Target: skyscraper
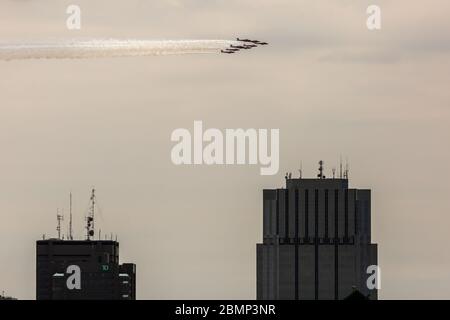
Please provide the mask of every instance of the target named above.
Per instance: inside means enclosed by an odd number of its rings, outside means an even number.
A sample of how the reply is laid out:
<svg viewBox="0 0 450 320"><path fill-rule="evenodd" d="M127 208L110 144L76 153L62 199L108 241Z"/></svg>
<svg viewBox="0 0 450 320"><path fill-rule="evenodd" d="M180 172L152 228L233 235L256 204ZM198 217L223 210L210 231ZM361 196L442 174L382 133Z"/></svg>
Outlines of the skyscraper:
<svg viewBox="0 0 450 320"><path fill-rule="evenodd" d="M72 240L51 239L37 241L36 280L36 300L72 300L76 299L89 300L136 300L136 266L132 264L119 264L119 242L110 240Z"/></svg>
<svg viewBox="0 0 450 320"><path fill-rule="evenodd" d="M257 299L285 299L289 300L322 299L344 299L356 289L370 299L377 299L377 289L367 285L367 280L372 274L367 267L377 265L377 245L371 243L371 191L366 189L352 189L348 187L348 173L340 174L339 178L326 178L323 174L322 162L320 162L318 179L292 179L290 175L286 175L286 189L263 190L263 243L257 245Z"/></svg>

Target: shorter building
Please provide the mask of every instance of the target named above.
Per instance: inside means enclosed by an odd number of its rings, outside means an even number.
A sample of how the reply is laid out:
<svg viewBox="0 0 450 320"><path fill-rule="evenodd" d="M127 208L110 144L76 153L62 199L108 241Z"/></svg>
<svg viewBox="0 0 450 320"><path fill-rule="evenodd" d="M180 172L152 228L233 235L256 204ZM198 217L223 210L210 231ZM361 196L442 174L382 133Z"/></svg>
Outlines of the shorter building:
<svg viewBox="0 0 450 320"><path fill-rule="evenodd" d="M18 299L8 296L4 295L4 293L0 294L0 300L16 300Z"/></svg>
<svg viewBox="0 0 450 320"><path fill-rule="evenodd" d="M36 300L136 300L136 265L131 263L119 264L119 245L118 241L102 240L95 241L87 240L72 240L51 239L37 241L36 272Z"/></svg>

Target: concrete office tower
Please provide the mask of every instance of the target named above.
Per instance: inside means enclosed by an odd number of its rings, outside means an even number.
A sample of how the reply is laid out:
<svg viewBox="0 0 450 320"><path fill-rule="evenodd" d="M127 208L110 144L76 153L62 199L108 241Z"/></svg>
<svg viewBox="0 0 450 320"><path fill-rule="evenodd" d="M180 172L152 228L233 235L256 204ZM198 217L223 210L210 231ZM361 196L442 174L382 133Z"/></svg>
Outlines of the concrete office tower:
<svg viewBox="0 0 450 320"><path fill-rule="evenodd" d="M344 299L356 289L370 299L377 299L377 289L368 289L367 280L375 272L367 273L367 268L372 265L377 265L377 245L371 243L371 190L348 189L348 171L336 178L325 178L321 161L318 179L292 179L290 174L286 176L286 189L264 190L263 243L257 245L257 299L285 299L289 300L326 299Z"/></svg>
<svg viewBox="0 0 450 320"><path fill-rule="evenodd" d="M87 300L136 300L136 265L128 263L119 265L119 242L110 240L72 240L51 239L37 241L36 278L36 300L74 300L78 299Z"/></svg>

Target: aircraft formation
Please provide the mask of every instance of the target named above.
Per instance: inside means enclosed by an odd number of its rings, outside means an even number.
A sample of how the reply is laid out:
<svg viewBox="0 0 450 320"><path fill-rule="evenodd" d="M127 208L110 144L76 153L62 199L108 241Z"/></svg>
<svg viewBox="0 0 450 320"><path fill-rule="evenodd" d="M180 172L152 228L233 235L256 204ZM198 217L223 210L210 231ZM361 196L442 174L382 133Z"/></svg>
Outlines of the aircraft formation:
<svg viewBox="0 0 450 320"><path fill-rule="evenodd" d="M248 50L256 47L259 45L268 45L268 43L267 42L263 42L258 40L244 39L237 38L236 41L241 42L242 42L242 45L230 45L230 47L224 50L221 50L221 53L228 54L232 54L241 50Z"/></svg>

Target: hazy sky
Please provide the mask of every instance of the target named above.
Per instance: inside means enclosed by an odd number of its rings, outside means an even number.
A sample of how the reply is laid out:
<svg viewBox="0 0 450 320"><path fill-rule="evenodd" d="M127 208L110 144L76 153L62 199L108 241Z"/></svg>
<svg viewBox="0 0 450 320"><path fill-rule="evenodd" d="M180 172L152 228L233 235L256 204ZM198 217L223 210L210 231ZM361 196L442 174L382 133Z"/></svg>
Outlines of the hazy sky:
<svg viewBox="0 0 450 320"><path fill-rule="evenodd" d="M101 214L96 224L105 232L117 233L121 246L121 260L138 264L138 299L255 299L256 243L262 241L262 189L281 187L286 170L296 174L301 160L305 176L315 176L318 160L323 159L329 172L341 156L349 158L351 186L372 189L373 242L379 243L379 261L382 271L381 298L450 298L450 253L448 249L450 216L450 151L448 145L450 114L450 25L448 0L413 1L347 0L334 1L238 0L180 1L4 0L0 1L0 41L64 39L76 38L229 39L239 36L267 40L271 46L237 55L202 55L83 60L0 61L0 289L21 299L35 299L35 240L56 234L56 208L68 209L68 192L73 191L76 235L82 237L83 217L88 206L90 187L96 186ZM193 167L172 165L170 133L177 128L192 128L194 120L203 120L205 128L280 128L280 173L275 176L259 176L259 166ZM365 26L367 5L380 4L382 11L382 30L370 33ZM75 3L82 8L82 31L66 30L66 6Z"/></svg>

